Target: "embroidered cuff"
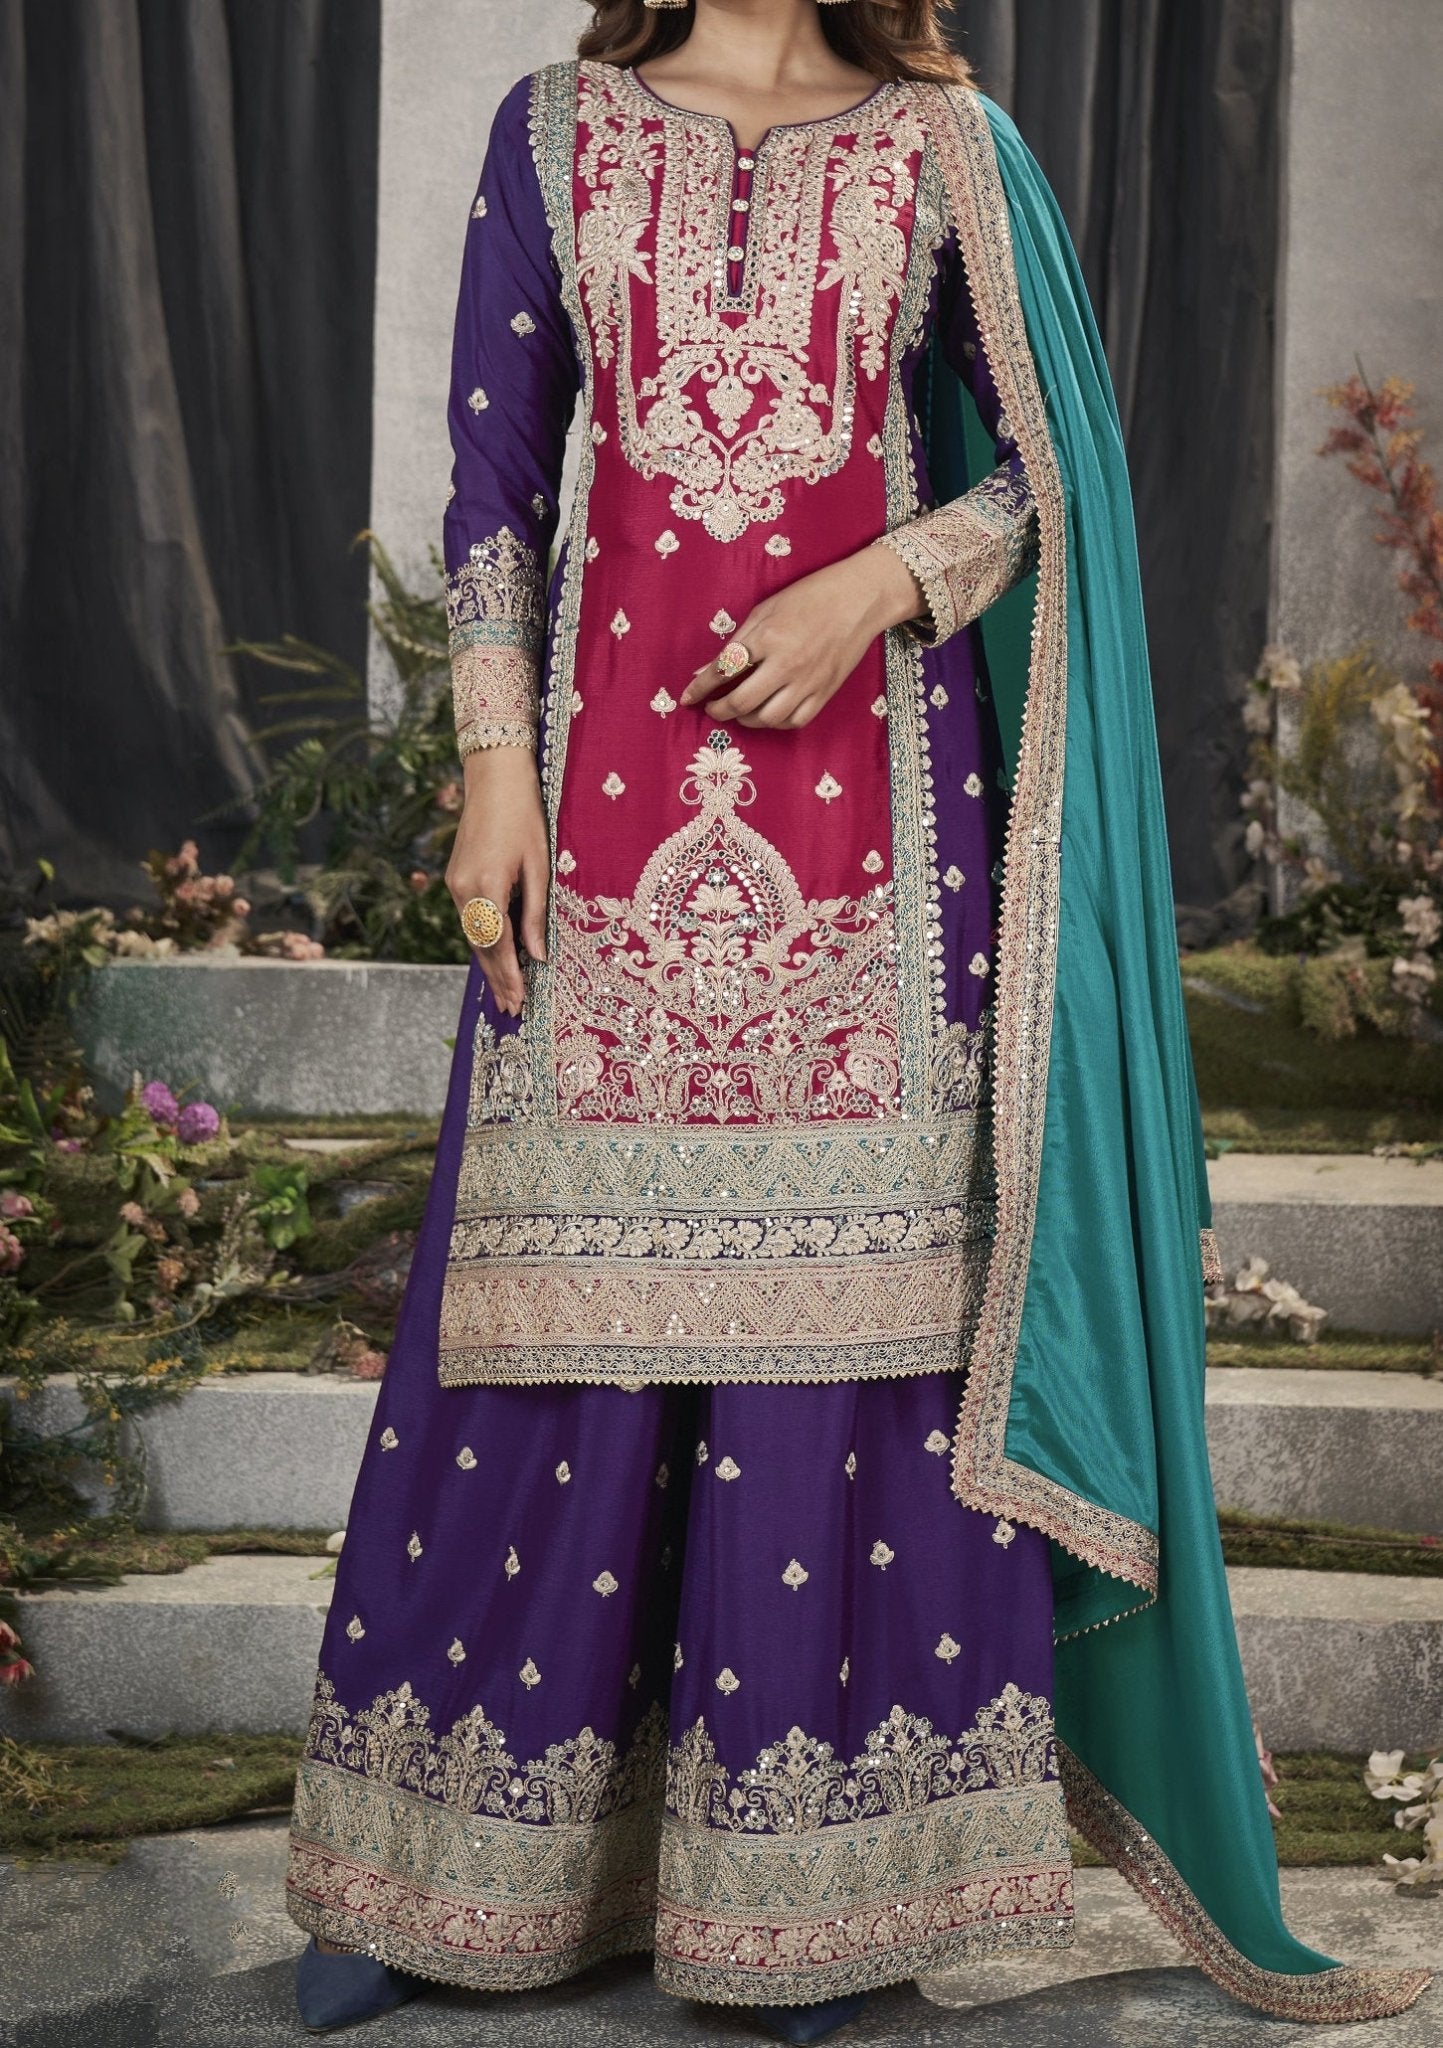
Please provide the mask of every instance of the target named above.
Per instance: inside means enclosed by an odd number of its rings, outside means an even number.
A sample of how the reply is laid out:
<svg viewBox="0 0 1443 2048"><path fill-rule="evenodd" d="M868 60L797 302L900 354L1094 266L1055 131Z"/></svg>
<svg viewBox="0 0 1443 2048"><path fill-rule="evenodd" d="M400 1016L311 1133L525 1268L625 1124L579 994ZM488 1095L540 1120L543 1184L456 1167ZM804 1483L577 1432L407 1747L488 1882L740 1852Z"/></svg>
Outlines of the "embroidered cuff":
<svg viewBox="0 0 1443 2048"><path fill-rule="evenodd" d="M536 552L503 525L494 536L471 545L468 559L446 578L449 647L458 747L462 755L479 748L504 745L534 748L538 715L540 660L545 621L545 596L540 562Z"/></svg>
<svg viewBox="0 0 1443 2048"><path fill-rule="evenodd" d="M906 621L906 629L926 645L939 646L1003 595L1032 567L1036 559L1037 531L1035 505L1025 474L1003 465L965 494L933 508L880 537L899 556L915 576L927 604L927 615Z"/></svg>

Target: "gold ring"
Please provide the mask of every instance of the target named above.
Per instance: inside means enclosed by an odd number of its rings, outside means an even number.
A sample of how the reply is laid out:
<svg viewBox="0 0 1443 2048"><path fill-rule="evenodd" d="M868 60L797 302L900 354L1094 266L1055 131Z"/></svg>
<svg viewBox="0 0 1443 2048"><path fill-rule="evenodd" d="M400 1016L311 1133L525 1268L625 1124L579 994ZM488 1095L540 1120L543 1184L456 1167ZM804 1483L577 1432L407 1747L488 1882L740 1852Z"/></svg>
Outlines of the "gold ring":
<svg viewBox="0 0 1443 2048"><path fill-rule="evenodd" d="M464 933L469 943L480 950L489 949L497 943L505 927L505 920L498 905L485 896L477 896L468 900L461 908L459 914Z"/></svg>
<svg viewBox="0 0 1443 2048"><path fill-rule="evenodd" d="M716 658L716 667L725 678L732 679L752 665L752 658L744 644L739 641L732 641L722 648Z"/></svg>

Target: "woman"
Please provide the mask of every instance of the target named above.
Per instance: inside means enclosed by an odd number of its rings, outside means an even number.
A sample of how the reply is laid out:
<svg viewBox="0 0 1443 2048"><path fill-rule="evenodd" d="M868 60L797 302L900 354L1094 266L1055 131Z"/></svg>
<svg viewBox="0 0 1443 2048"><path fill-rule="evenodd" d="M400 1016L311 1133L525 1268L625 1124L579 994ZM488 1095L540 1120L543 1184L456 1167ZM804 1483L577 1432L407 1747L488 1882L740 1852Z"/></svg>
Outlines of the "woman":
<svg viewBox="0 0 1443 2048"><path fill-rule="evenodd" d="M468 798L449 879L476 956L430 1203L338 1570L293 1822L289 1910L314 1935L299 1968L302 2014L317 2027L385 2009L429 1978L493 1990L552 1984L613 1953L649 1949L665 1991L744 2006L784 2039L817 2040L857 2012L867 1989L1001 1950L1071 1941L1069 1818L1119 1866L1217 1981L1262 2012L1335 2022L1403 2010L1429 1976L1335 1966L1286 1932L1213 1515L1201 1410L1207 1190L1183 1018L1125 466L1106 371L1065 231L1027 150L946 47L932 0L604 0L574 62L522 79L497 113L468 231L456 328L446 555L455 701ZM581 472L550 587L566 429L579 401Z"/></svg>

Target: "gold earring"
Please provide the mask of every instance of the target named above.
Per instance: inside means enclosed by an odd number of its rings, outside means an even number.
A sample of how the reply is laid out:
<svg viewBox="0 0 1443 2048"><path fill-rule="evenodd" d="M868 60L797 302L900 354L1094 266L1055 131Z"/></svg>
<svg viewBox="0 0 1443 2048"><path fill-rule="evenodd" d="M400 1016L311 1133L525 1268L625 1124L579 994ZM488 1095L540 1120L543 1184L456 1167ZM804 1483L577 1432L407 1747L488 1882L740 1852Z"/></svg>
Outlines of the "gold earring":
<svg viewBox="0 0 1443 2048"><path fill-rule="evenodd" d="M643 0L644 7L655 10L670 8L684 8L689 4L689 0Z"/></svg>

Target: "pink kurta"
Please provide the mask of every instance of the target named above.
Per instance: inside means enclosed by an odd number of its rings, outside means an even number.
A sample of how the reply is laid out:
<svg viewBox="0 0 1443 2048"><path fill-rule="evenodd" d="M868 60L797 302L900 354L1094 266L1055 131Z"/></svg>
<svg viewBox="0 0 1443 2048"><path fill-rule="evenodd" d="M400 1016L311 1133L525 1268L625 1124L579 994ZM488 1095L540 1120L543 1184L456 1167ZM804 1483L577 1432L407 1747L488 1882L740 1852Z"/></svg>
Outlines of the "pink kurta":
<svg viewBox="0 0 1443 2048"><path fill-rule="evenodd" d="M483 1004L442 1323L443 1382L825 1380L944 1370L958 1362L991 1241L982 1111L1004 798L996 725L973 617L1027 567L1033 515L1026 480L986 369L939 169L913 86L892 82L833 118L775 127L744 153L725 119L672 107L629 70L583 62L578 105L528 90L526 148L492 149L470 225L456 337L454 496L445 523L461 745L530 744L538 728L553 859L549 964L531 967L521 1031ZM886 535L918 577L929 611L915 626L880 635L824 712L795 732L722 725L679 697L761 597ZM994 431L1000 467L961 499L931 510L914 390L934 328ZM544 552L556 525L563 433L578 387L582 461L562 559L543 599Z"/></svg>

